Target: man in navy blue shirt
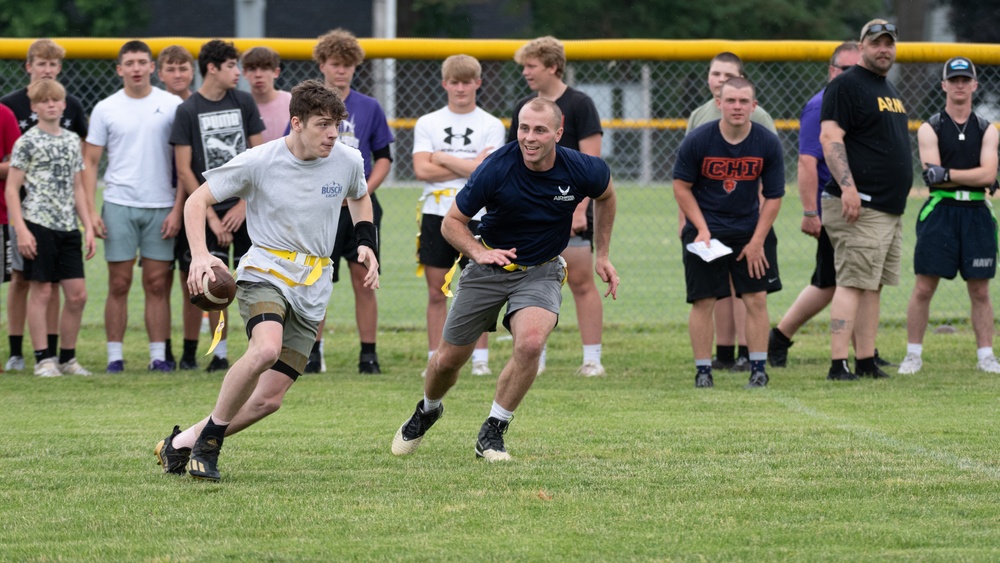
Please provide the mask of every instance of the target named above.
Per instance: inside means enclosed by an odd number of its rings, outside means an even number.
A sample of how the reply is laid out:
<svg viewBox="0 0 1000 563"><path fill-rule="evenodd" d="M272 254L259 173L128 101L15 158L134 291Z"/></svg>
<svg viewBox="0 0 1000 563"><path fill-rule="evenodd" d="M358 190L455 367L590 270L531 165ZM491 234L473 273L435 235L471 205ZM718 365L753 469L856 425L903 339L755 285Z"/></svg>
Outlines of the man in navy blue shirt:
<svg viewBox="0 0 1000 563"><path fill-rule="evenodd" d="M418 403L414 413L397 431L391 447L395 456L415 453L425 433L443 413L442 398L456 382L461 367L467 362L482 331L495 331L498 314L506 303L507 309L502 322L513 336L513 356L500 374L490 415L480 428L475 454L491 462L509 460L503 437L513 413L536 378L540 354L557 323L561 299L561 286L566 276L565 262L558 256L568 245L574 211L583 197L595 200L595 270L608 287L606 294L616 298L619 277L608 256L616 203L609 167L601 159L556 145L563 132L561 111L555 103L538 97L526 103L519 113L517 143L510 143L491 154L471 176L442 223L442 234L449 243L473 261L463 270L458 290L446 320L441 343L427 365L423 400ZM488 209L480 224L481 241L473 237L466 224L482 207Z"/></svg>
<svg viewBox="0 0 1000 563"><path fill-rule="evenodd" d="M711 246L719 242L731 248L733 253L707 261L692 251L683 253L688 302L692 304L689 327L696 368L695 387L713 387L711 355L713 329L712 315L716 300L731 295L730 280L737 296L743 300L747 310L747 333L751 374L747 388L765 387L768 381L765 366L769 323L766 302L767 292L781 290L776 253L777 243L772 227L784 194L784 165L780 142L773 133L751 123L750 116L756 106L753 84L745 78L733 77L724 84L717 102L723 119L702 125L686 137L680 147L673 174L674 194L687 222L681 234L685 248L690 244ZM765 198L761 205L759 193Z"/></svg>

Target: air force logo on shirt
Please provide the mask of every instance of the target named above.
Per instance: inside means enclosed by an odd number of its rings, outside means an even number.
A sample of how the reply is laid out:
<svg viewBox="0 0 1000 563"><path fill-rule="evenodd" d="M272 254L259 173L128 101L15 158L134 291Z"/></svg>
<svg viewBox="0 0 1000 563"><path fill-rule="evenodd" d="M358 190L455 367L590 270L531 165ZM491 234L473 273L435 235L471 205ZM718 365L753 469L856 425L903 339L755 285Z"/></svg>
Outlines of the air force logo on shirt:
<svg viewBox="0 0 1000 563"><path fill-rule="evenodd" d="M569 186L557 186L558 193L560 194L553 197L553 201L575 201L575 196L569 194L571 187Z"/></svg>
<svg viewBox="0 0 1000 563"><path fill-rule="evenodd" d="M325 185L321 188L321 194L328 198L335 197L339 196L343 191L343 186L336 182L332 182L332 183Z"/></svg>

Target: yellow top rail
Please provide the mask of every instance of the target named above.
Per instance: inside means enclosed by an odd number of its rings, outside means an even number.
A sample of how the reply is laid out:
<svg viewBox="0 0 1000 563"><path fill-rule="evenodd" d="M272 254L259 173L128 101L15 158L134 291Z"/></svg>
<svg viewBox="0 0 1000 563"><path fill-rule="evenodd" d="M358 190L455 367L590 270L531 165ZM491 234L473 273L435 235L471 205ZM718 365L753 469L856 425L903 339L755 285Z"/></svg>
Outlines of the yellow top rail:
<svg viewBox="0 0 1000 563"><path fill-rule="evenodd" d="M704 61L723 51L734 52L746 61L759 62L782 61L826 61L839 41L800 41L669 40L617 39L613 40L564 40L567 57L571 60L617 60ZM358 39L369 58L423 59L438 60L457 53L469 54L483 60L509 60L525 40L490 39L375 39ZM899 44L897 58L899 62L920 63L942 62L953 56L964 56L981 65L1000 64L1000 45L994 44L904 42ZM53 38L66 49L68 59L114 59L126 38ZM232 40L241 51L254 46L266 45L278 51L283 58L294 60L310 60L316 39L237 38ZM206 39L189 37L161 37L145 39L155 54L167 46L179 44L196 56ZM33 39L7 39L0 39L0 59L24 59Z"/></svg>

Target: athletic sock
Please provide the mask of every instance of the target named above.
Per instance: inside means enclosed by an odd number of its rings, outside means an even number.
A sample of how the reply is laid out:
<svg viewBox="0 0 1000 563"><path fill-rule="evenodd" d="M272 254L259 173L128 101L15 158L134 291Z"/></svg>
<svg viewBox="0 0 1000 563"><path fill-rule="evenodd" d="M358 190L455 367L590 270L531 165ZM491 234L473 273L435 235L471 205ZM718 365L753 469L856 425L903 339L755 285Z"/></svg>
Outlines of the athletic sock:
<svg viewBox="0 0 1000 563"><path fill-rule="evenodd" d="M596 344L594 345L583 345L583 363L594 362L601 365L601 360L602 344Z"/></svg>
<svg viewBox="0 0 1000 563"><path fill-rule="evenodd" d="M706 373L710 375L712 374L712 369L711 365L712 363L710 359L696 359L694 363L698 373Z"/></svg>
<svg viewBox="0 0 1000 563"><path fill-rule="evenodd" d="M182 360L195 361L196 357L198 343L197 339L193 340L185 339L183 341L183 349Z"/></svg>
<svg viewBox="0 0 1000 563"><path fill-rule="evenodd" d="M64 364L69 362L75 358L75 348L69 349L64 348L60 350L59 357L59 363Z"/></svg>
<svg viewBox="0 0 1000 563"><path fill-rule="evenodd" d="M907 354L916 354L919 358L922 354L922 344L907 343Z"/></svg>
<svg viewBox="0 0 1000 563"><path fill-rule="evenodd" d="M831 366L830 373L850 373L848 361L845 357L844 359L832 359Z"/></svg>
<svg viewBox="0 0 1000 563"><path fill-rule="evenodd" d="M785 345L790 345L792 340L788 337L776 327L772 329L772 334L774 334L776 339L780 344Z"/></svg>
<svg viewBox="0 0 1000 563"><path fill-rule="evenodd" d="M109 364L113 362L123 360L123 342L107 342L107 350L108 362Z"/></svg>
<svg viewBox="0 0 1000 563"><path fill-rule="evenodd" d="M360 345L361 349L360 354L376 354L376 342L369 343L361 342Z"/></svg>
<svg viewBox="0 0 1000 563"><path fill-rule="evenodd" d="M172 363L176 361L175 360L172 350L172 342L170 338L165 339L165 360Z"/></svg>
<svg viewBox="0 0 1000 563"><path fill-rule="evenodd" d="M993 348L991 347L983 347L977 349L977 358L981 361L986 359L994 355Z"/></svg>
<svg viewBox="0 0 1000 563"><path fill-rule="evenodd" d="M749 353L748 346L742 345L741 344L738 348L738 357L741 358L748 358L749 360Z"/></svg>
<svg viewBox="0 0 1000 563"><path fill-rule="evenodd" d="M314 342L311 349L311 354L316 354L320 353L320 341L314 341Z"/></svg>
<svg viewBox="0 0 1000 563"><path fill-rule="evenodd" d="M748 356L751 368L751 372L765 372L765 366L767 358L767 352L751 352Z"/></svg>
<svg viewBox="0 0 1000 563"><path fill-rule="evenodd" d="M735 353L736 347L732 345L717 345L716 350L716 356L719 361L729 363L733 363L735 360Z"/></svg>
<svg viewBox="0 0 1000 563"><path fill-rule="evenodd" d="M48 357L48 349L44 349L42 350L37 350L33 353L36 364L42 361Z"/></svg>
<svg viewBox="0 0 1000 563"><path fill-rule="evenodd" d="M473 350L472 359L474 363L482 362L487 364L489 360L489 348L477 348Z"/></svg>
<svg viewBox="0 0 1000 563"><path fill-rule="evenodd" d="M9 335L8 338L10 350L10 356L23 356L23 335Z"/></svg>
<svg viewBox="0 0 1000 563"><path fill-rule="evenodd" d="M155 361L161 361L161 362L165 360L165 342L149 342L149 349L150 359L151 363Z"/></svg>
<svg viewBox="0 0 1000 563"><path fill-rule="evenodd" d="M47 357L51 356L55 356L56 352L58 349L58 344L59 334L48 334L47 339L48 347L51 352Z"/></svg>
<svg viewBox="0 0 1000 563"><path fill-rule="evenodd" d="M441 405L442 399L434 400L429 399L425 394L423 401L422 411L426 413L432 411L436 409Z"/></svg>
<svg viewBox="0 0 1000 563"><path fill-rule="evenodd" d="M856 358L856 370L859 372L871 373L876 371L878 369L873 356L869 358Z"/></svg>
<svg viewBox="0 0 1000 563"><path fill-rule="evenodd" d="M505 409L494 401L491 406L490 417L496 418L502 421L508 421L512 419L514 413Z"/></svg>
<svg viewBox="0 0 1000 563"><path fill-rule="evenodd" d="M227 358L227 339L223 339L219 341L217 346L213 352L216 357L223 359Z"/></svg>

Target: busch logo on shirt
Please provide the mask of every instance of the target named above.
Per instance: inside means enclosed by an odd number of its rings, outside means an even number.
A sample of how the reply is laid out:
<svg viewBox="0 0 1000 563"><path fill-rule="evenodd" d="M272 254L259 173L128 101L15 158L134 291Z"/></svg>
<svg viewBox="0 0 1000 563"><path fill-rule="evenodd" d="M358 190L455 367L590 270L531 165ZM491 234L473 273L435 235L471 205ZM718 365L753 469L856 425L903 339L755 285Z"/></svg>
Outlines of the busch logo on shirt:
<svg viewBox="0 0 1000 563"><path fill-rule="evenodd" d="M332 183L325 185L321 188L321 194L328 198L335 197L339 196L343 191L343 186L336 182L332 182Z"/></svg>

